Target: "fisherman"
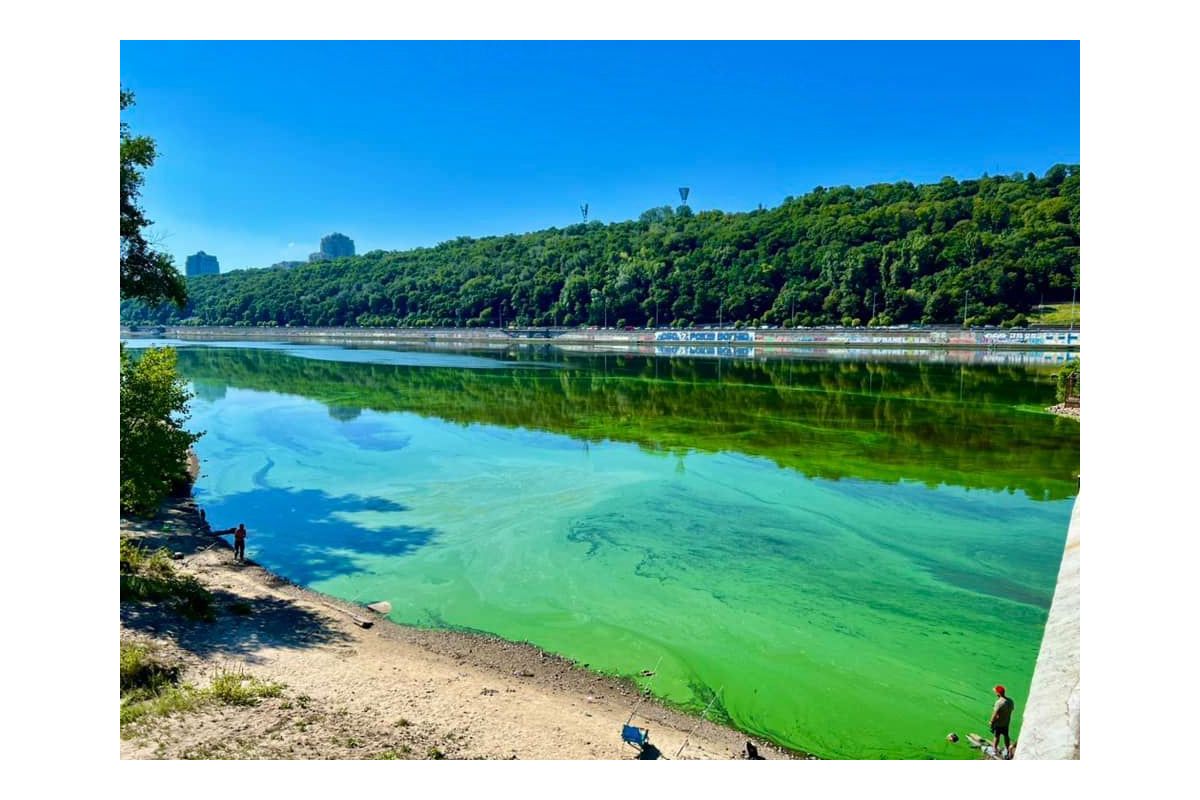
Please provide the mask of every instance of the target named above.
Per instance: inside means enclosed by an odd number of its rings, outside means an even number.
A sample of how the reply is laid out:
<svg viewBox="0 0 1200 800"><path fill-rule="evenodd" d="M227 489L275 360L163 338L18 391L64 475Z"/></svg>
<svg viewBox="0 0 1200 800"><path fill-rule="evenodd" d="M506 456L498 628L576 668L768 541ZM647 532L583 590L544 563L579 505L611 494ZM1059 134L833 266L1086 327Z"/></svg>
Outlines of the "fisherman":
<svg viewBox="0 0 1200 800"><path fill-rule="evenodd" d="M240 561L244 563L245 559L245 543L247 532L244 523L240 523L234 533L234 555L235 561Z"/></svg>
<svg viewBox="0 0 1200 800"><path fill-rule="evenodd" d="M1006 688L1002 685L995 685L994 691L998 698L996 702L989 722L990 728L994 736L993 748L999 758L1011 758L1012 747L1009 736L1009 727L1015 704L1013 700L1006 696ZM1005 748L1002 752L998 745L1002 736L1005 742Z"/></svg>

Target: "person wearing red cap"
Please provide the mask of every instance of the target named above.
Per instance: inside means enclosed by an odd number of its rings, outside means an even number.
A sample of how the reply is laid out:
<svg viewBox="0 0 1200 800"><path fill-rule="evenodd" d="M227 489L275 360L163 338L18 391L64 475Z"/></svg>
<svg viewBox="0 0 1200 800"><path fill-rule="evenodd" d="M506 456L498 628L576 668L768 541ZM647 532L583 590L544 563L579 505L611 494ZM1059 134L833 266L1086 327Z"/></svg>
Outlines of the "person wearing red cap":
<svg viewBox="0 0 1200 800"><path fill-rule="evenodd" d="M1006 688L1002 685L995 685L994 691L998 698L996 702L989 722L991 731L994 735L993 748L998 756L1006 758L1011 757L1011 744L1009 736L1009 727L1015 703L1012 699L1006 696ZM1005 748L1002 752L999 748L1000 737L1004 738Z"/></svg>

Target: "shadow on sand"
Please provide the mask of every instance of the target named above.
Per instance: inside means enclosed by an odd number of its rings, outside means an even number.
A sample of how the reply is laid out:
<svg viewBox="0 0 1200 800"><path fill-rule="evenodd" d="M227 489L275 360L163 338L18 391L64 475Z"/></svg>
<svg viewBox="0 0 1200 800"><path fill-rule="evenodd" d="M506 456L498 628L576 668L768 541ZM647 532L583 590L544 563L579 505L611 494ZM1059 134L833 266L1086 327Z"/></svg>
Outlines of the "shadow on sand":
<svg viewBox="0 0 1200 800"><path fill-rule="evenodd" d="M168 636L183 650L202 658L234 657L252 664L261 661L256 652L268 648L297 649L350 642L350 638L322 615L299 607L289 600L270 597L257 597L249 600L221 589L211 590L216 619L212 622L186 620L159 604L144 604L125 602L121 604L121 622L126 629L157 637Z"/></svg>
<svg viewBox="0 0 1200 800"><path fill-rule="evenodd" d="M337 625L321 614L304 608L289 599L261 595L248 598L206 581L206 586L211 593L215 620L210 622L185 619L162 603L141 603L124 600L120 606L121 625L128 630L172 639L180 649L202 658L229 656L253 663L260 660L255 654L263 648L299 649L324 645L348 643L350 639ZM216 548L226 551L231 549L228 543L202 530L193 505L186 501L166 509L154 520L123 520L122 530L137 537L139 544L148 549L165 548L182 559L189 559ZM261 569L250 562L237 568L223 561L218 565L200 567L200 573L230 569ZM264 584L287 583L263 571Z"/></svg>
<svg viewBox="0 0 1200 800"><path fill-rule="evenodd" d="M654 745L648 742L643 745L643 746L636 758L638 760L659 760L662 756L662 752Z"/></svg>

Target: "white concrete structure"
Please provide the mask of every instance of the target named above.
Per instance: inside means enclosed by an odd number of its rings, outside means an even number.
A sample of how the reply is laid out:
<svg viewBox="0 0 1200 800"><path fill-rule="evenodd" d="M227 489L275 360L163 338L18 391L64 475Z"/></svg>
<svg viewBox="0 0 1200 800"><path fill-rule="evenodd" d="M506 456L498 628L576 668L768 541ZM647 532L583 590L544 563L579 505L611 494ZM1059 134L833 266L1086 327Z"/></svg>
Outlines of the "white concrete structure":
<svg viewBox="0 0 1200 800"><path fill-rule="evenodd" d="M1079 596L1080 506L1078 496L1075 502L1057 584L1037 661L1025 710L1015 757L1024 760L1059 760L1080 759L1080 712L1079 691L1080 669L1080 609Z"/></svg>

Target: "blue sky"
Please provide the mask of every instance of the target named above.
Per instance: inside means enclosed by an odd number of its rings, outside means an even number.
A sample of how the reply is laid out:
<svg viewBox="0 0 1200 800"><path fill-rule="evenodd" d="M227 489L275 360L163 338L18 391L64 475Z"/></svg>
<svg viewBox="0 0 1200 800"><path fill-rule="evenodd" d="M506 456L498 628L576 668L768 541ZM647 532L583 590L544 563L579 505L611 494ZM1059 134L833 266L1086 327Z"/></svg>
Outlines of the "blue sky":
<svg viewBox="0 0 1200 800"><path fill-rule="evenodd" d="M748 210L823 186L1031 171L1040 173L1056 162L1079 162L1079 48L1076 42L827 43L715 42L122 42L121 82L137 94L137 106L123 115L136 133L155 137L161 156L147 177L142 203L155 224L152 234L181 267L187 255L201 249L220 257L222 271L308 257L324 234L337 230L353 237L359 252L431 245L460 235L481 236L575 224L585 201L594 220L632 219L649 207L678 203L677 187L690 186L692 209Z"/></svg>

